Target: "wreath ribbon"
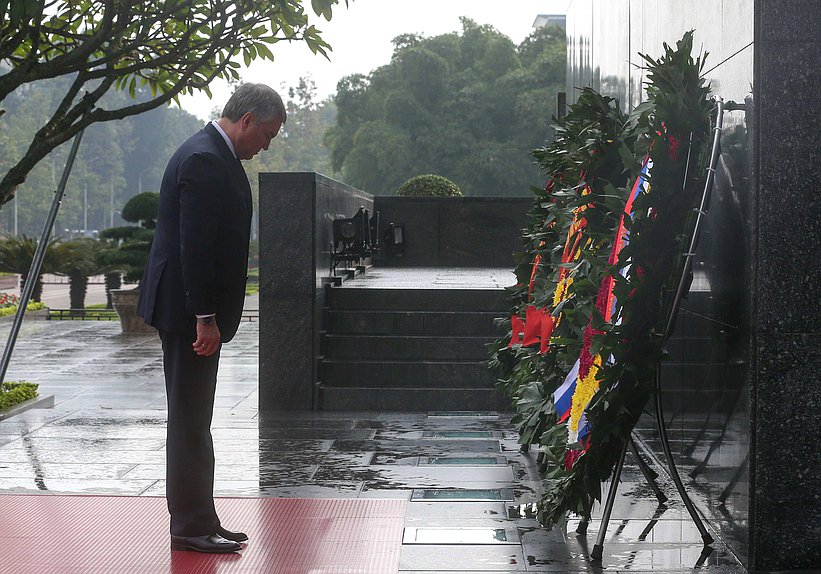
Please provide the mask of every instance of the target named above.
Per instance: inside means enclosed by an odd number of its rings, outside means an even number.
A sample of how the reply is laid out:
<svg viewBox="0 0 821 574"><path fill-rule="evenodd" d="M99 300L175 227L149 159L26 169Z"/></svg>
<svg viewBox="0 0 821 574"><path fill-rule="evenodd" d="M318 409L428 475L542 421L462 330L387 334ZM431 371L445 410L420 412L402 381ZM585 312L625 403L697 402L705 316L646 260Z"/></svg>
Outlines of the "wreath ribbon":
<svg viewBox="0 0 821 574"><path fill-rule="evenodd" d="M599 387L597 374L603 365L603 359L600 354L592 356L590 352L593 336L604 333L592 327L592 314L584 333L582 349L579 357L563 383L554 393L553 397L560 423L566 423L568 427L568 444L573 445L579 444L583 451L588 449L591 427L586 415L587 408ZM615 265L622 249L629 244L629 233L625 221L628 217L632 218L634 212L633 205L640 192L649 193L648 175L653 162L647 157L629 195L617 228L610 257L608 261L610 266ZM615 278L608 273L601 282L595 307L607 322L612 321L617 305L617 299L615 293ZM619 270L624 277L629 269L629 264ZM616 324L621 323L621 317L616 317ZM608 363L613 360L609 356Z"/></svg>
<svg viewBox="0 0 821 574"><path fill-rule="evenodd" d="M549 307L537 307L529 303L526 307L524 322L518 313L514 313L511 317L511 338L508 348L518 344L527 347L540 343L539 353L544 354L549 350L550 338L555 328L560 321L560 316L554 316ZM579 259L582 245L588 243L590 239L584 239L583 232L587 223L583 215L587 205L581 205L575 209L573 221L569 229L562 254L561 263L567 264ZM572 279L568 265L562 265L559 270L557 286L554 292L552 304L553 310L566 299L569 287L572 283ZM541 260L541 254L537 254L533 261L528 288L528 302L532 301L532 293L536 277ZM591 193L589 187L585 186L582 192L583 196Z"/></svg>

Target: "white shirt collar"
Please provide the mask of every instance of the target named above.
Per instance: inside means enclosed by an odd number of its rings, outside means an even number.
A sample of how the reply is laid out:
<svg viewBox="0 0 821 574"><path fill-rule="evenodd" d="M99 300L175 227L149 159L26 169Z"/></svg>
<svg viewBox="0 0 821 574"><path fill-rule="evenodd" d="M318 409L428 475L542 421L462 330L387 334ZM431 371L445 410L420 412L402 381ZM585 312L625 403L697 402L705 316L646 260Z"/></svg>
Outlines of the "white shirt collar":
<svg viewBox="0 0 821 574"><path fill-rule="evenodd" d="M215 127L218 132L223 138L232 154L236 158L237 156L233 144L228 136L224 131L219 124L217 120L212 120L210 123Z"/></svg>

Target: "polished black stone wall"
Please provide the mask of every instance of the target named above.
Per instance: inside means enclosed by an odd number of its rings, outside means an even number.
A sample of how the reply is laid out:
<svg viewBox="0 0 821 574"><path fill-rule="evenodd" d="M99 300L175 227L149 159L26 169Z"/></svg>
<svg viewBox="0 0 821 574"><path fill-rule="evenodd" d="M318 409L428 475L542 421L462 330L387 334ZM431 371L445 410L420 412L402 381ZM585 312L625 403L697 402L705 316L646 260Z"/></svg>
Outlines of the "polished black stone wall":
<svg viewBox="0 0 821 574"><path fill-rule="evenodd" d="M324 292L323 279L329 276L332 221L339 217L350 217L362 206L373 211L373 199L371 195L316 173L261 173L259 177L260 201L260 410L286 410L313 409L314 393Z"/></svg>
<svg viewBox="0 0 821 574"><path fill-rule="evenodd" d="M386 248L374 256L374 264L381 266L419 267L496 267L513 268L513 253L522 249L520 237L526 214L532 204L532 197L414 197L374 196L374 209L380 213L381 226L386 230L391 222L404 225L405 243L400 256Z"/></svg>
<svg viewBox="0 0 821 574"><path fill-rule="evenodd" d="M714 92L728 99L741 100L751 93L753 76L753 0L734 0L707 2L682 2L674 0L613 0L606 2L591 0L573 0L568 9L567 27L568 63L567 77L568 103L576 101L576 88L587 86L619 99L625 111L642 101L644 77L640 53L656 57L661 55L664 43L672 45L688 30L695 30L695 46L709 53L706 70Z"/></svg>
<svg viewBox="0 0 821 574"><path fill-rule="evenodd" d="M698 247L695 282L678 318L669 360L663 367L664 407L676 459L696 504L744 563L755 569L821 569L821 419L817 414L821 405L819 334L821 271L821 204L818 200L819 152L816 138L821 128L821 34L821 11L815 0L742 0L707 2L682 2L674 0L573 0L568 10L568 101L575 101L575 87L590 86L618 98L626 111L641 101L643 76L638 53L660 56L663 43L673 44L686 30L695 29L695 45L709 53L705 70L714 93L745 106L725 114L722 154L704 236ZM657 449L657 439L648 421L639 422L643 438Z"/></svg>
<svg viewBox="0 0 821 574"><path fill-rule="evenodd" d="M818 136L821 131L821 9L815 0L756 0L755 94L758 128L756 136L758 192L757 243L754 252L754 377L752 392L753 447L751 451L751 477L754 496L751 508L751 538L757 568L821 568L821 385L818 377L821 370L821 300L821 202L819 198L819 177L821 170Z"/></svg>

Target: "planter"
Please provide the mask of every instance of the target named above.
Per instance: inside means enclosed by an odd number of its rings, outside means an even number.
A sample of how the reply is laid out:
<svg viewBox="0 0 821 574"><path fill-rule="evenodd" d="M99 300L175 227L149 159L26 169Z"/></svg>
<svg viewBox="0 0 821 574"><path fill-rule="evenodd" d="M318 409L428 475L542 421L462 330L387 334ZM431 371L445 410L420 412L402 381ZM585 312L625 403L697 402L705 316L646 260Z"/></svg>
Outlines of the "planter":
<svg viewBox="0 0 821 574"><path fill-rule="evenodd" d="M156 329L144 323L142 319L137 314L137 307L140 293L139 288L134 289L115 289L110 291L111 293L113 306L119 316L123 333L155 333Z"/></svg>
<svg viewBox="0 0 821 574"><path fill-rule="evenodd" d="M0 290L14 290L20 286L20 278L19 274L12 274L10 275L0 275Z"/></svg>
<svg viewBox="0 0 821 574"><path fill-rule="evenodd" d="M27 310L23 320L49 320L49 311L47 308L33 311ZM0 317L0 323L9 322L13 322L15 318L16 314L6 315L7 316Z"/></svg>
<svg viewBox="0 0 821 574"><path fill-rule="evenodd" d="M46 396L38 396L23 402L4 409L0 409L0 422L28 410L37 408L39 409L50 408L54 408L54 395L48 395Z"/></svg>

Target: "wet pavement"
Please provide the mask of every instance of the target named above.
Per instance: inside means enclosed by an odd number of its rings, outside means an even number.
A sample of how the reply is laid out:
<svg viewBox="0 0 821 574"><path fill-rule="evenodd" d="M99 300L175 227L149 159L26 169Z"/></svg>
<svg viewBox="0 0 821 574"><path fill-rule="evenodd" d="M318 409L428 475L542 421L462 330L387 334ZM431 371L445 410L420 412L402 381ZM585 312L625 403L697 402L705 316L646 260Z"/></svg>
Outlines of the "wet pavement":
<svg viewBox="0 0 821 574"><path fill-rule="evenodd" d="M533 454L521 454L508 415L502 413L258 412L258 323L243 323L235 341L223 348L212 431L217 459L215 493L219 497L350 498L404 499L407 503L399 572L631 572L635 571L674 572L698 570L725 573L745 572L720 540L709 555L703 554L699 534L690 522L669 481L661 484L671 502L661 508L628 457L600 565L589 560L599 523L591 524L586 538L575 535L577 520L571 519L566 529L543 530L532 517L532 505L537 498L540 484ZM163 496L164 487L165 402L159 341L154 335L123 335L115 322L38 322L24 324L7 378L38 382L42 393L56 396L53 409L30 410L0 423L0 494L16 493ZM9 324L0 322L0 335L5 340Z"/></svg>

